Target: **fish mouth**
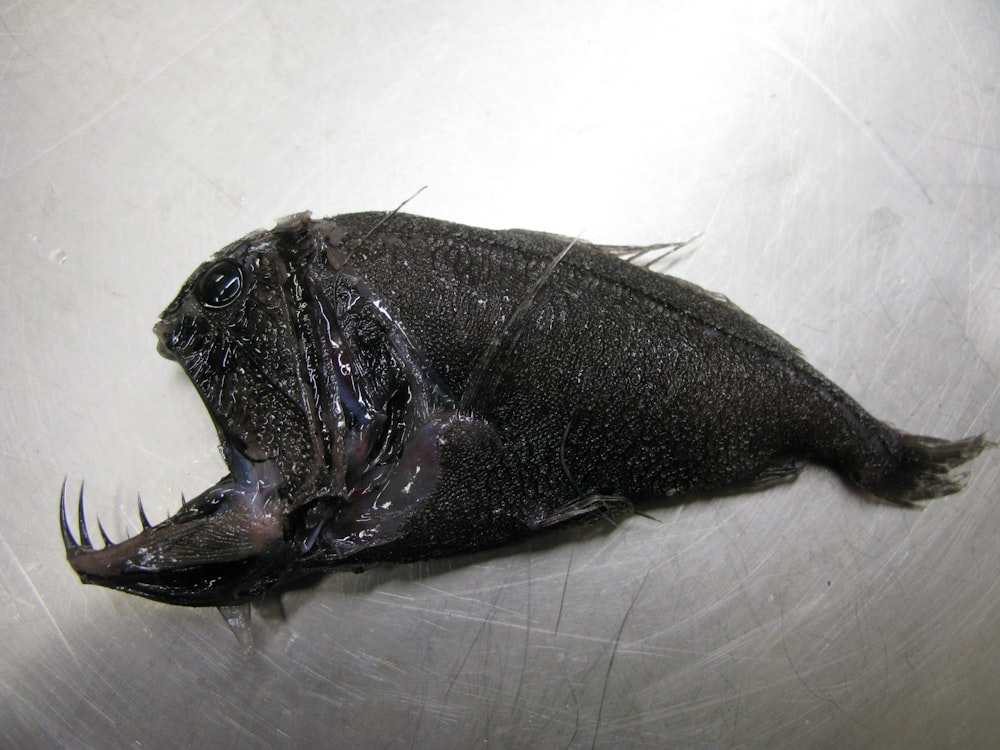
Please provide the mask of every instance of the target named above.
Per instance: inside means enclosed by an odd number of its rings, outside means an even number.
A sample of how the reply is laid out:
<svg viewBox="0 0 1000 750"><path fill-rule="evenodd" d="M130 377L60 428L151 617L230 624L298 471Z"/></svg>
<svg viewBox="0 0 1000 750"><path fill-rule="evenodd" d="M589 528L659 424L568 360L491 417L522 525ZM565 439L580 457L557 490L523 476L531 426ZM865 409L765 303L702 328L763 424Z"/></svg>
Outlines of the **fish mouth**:
<svg viewBox="0 0 1000 750"><path fill-rule="evenodd" d="M60 528L68 562L84 583L104 586L162 602L192 606L215 606L236 603L259 594L283 576L290 557L286 540L287 504L280 491L284 481L271 461L251 461L230 446L224 451L232 473L182 506L180 510L159 524L151 525L139 499L138 510L141 532L120 542L113 542L97 520L102 546L93 542L85 518L83 485L77 503L77 536L72 532L67 515L66 484L64 480L60 500Z"/></svg>

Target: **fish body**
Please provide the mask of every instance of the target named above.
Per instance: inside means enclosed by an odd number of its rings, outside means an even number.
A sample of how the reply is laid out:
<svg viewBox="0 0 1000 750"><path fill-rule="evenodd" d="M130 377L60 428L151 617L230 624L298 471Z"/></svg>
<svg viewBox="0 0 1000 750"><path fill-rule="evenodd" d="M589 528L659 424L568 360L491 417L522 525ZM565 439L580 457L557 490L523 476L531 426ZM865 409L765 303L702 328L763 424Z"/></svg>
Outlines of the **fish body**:
<svg viewBox="0 0 1000 750"><path fill-rule="evenodd" d="M496 546L558 524L681 494L745 487L795 477L806 458L828 465L873 496L903 504L956 492L962 485L951 471L988 445L982 435L952 442L902 433L878 420L806 362L795 348L724 298L684 281L623 261L621 249L525 230L493 231L403 214L359 213L318 220L299 214L226 247L191 276L155 327L162 353L182 364L216 423L229 474L159 525L145 527L133 538L96 548L89 540L80 499L80 543L62 517L68 560L83 580L174 604L236 605L302 573L426 559Z"/></svg>

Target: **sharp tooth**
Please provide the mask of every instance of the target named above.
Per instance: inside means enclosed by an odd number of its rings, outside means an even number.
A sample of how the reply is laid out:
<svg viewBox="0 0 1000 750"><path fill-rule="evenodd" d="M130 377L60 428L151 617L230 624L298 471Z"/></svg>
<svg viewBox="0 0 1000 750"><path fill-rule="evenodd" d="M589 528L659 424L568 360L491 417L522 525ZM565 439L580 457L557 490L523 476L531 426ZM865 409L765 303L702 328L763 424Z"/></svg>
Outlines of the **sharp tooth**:
<svg viewBox="0 0 1000 750"><path fill-rule="evenodd" d="M64 476L60 497L60 524L62 537L67 553L76 550L79 546L70 529L66 513L66 488L67 480Z"/></svg>
<svg viewBox="0 0 1000 750"><path fill-rule="evenodd" d="M84 509L84 486L82 482L79 495L78 508L78 520L81 542L80 546L84 549L93 549L86 523Z"/></svg>
<svg viewBox="0 0 1000 750"><path fill-rule="evenodd" d="M137 495L138 507L139 518L143 529L148 529L151 525L145 513L141 500L141 495Z"/></svg>
<svg viewBox="0 0 1000 750"><path fill-rule="evenodd" d="M182 506L181 504L182 509L187 507L188 503L185 496L183 492L181 494L181 500Z"/></svg>
<svg viewBox="0 0 1000 750"><path fill-rule="evenodd" d="M114 542L110 539L103 527L101 522L99 516L97 518L97 522L100 534L106 546L113 546Z"/></svg>

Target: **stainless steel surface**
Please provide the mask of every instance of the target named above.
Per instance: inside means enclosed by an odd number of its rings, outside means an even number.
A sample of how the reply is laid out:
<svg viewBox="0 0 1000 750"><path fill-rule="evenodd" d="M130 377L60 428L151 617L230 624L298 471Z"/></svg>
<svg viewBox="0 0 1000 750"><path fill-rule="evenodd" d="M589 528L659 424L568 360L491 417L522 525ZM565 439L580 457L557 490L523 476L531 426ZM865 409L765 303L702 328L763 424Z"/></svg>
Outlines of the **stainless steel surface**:
<svg viewBox="0 0 1000 750"><path fill-rule="evenodd" d="M196 264L242 233L304 208L323 214L394 206L426 183L412 211L488 227L522 226L622 244L704 237L671 271L722 292L801 347L812 361L878 415L912 431L956 437L983 431L1000 436L1000 8L993 0L781 1L753 3L440 2L124 3L6 2L0 10L0 379L3 500L0 504L0 746L7 747L907 747L988 747L1000 736L1000 450L979 459L966 492L915 513L866 501L821 468L772 490L659 509L613 528L569 532L503 551L441 562L337 575L285 597L285 620L256 612L256 651L245 657L216 611L169 607L80 584L63 559L56 514L60 482L86 479L91 506L115 537L133 530L136 489L157 519L224 473L209 420L178 367L157 357L149 326Z"/></svg>

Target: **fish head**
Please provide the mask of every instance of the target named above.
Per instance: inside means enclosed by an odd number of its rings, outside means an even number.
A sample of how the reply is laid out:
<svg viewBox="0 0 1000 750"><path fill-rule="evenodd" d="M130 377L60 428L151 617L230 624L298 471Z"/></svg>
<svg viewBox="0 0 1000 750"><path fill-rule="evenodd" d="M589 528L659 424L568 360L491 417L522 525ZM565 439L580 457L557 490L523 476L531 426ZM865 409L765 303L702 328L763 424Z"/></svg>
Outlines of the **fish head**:
<svg viewBox="0 0 1000 750"><path fill-rule="evenodd" d="M82 488L79 503L79 543L69 528L62 491L62 529L68 560L82 580L169 603L216 606L240 602L293 575L315 551L321 526L338 510L349 506L388 478L399 454L387 448L404 442L407 419L385 417L389 401L411 410L420 399L400 398L399 389L387 384L386 367L365 378L363 362L381 355L367 350L386 342L349 341L339 326L356 314L374 314L370 301L358 305L356 284L329 264L328 254L339 245L342 233L332 220L312 221L305 214L282 221L274 230L254 233L218 252L191 275L154 327L161 354L181 365L199 393L217 429L229 473L161 523L150 525L140 505L141 532L116 544L101 530L105 546L91 544L84 517Z"/></svg>
<svg viewBox="0 0 1000 750"><path fill-rule="evenodd" d="M220 251L191 275L154 327L160 354L179 363L200 395L218 431L225 459L237 481L258 482L261 474L279 474L290 484L306 485L322 467L320 431L310 381L310 367L317 367L305 358L316 346L301 310L311 303L295 264L301 258L294 243L287 243L284 231L256 232ZM246 466L247 476L238 476Z"/></svg>

